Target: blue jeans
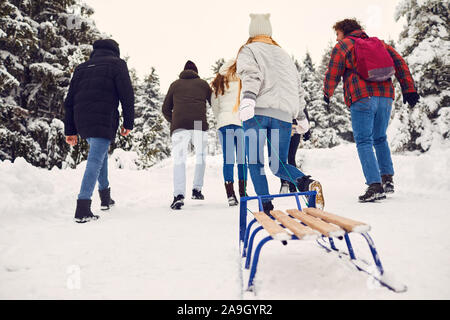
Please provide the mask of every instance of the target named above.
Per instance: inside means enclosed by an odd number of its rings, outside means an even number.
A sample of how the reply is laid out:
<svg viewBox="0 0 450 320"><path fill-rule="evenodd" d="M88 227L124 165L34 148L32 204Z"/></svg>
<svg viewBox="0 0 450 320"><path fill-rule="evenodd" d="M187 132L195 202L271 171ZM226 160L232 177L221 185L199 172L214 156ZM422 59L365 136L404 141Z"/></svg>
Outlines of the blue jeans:
<svg viewBox="0 0 450 320"><path fill-rule="evenodd" d="M360 161L367 185L374 183L381 183L381 175L389 174L393 176L394 172L389 146L387 140L386 131L389 123L393 100L390 98L374 96L360 100L350 106L353 133L357 148Z"/></svg>
<svg viewBox="0 0 450 320"><path fill-rule="evenodd" d="M102 138L87 138L87 141L90 146L86 167L82 181L80 192L77 199L91 199L97 180L99 185L99 190L104 190L109 187L108 174L108 151L110 143L110 140Z"/></svg>
<svg viewBox="0 0 450 320"><path fill-rule="evenodd" d="M235 125L227 125L219 128L219 139L221 143L222 147L223 155L223 174L225 182L234 182L234 165L237 161L238 179L241 180L247 180L247 167L245 161L245 151L243 135L243 131L242 127ZM234 158L236 153L236 159Z"/></svg>
<svg viewBox="0 0 450 320"><path fill-rule="evenodd" d="M249 169L255 191L257 195L269 195L267 179L264 170L264 146L267 140L269 141L268 145L269 167L274 174L281 179L293 182L304 175L299 169L287 163L292 127L292 123L265 116L256 115L255 117L244 122L243 125L245 131L246 149Z"/></svg>

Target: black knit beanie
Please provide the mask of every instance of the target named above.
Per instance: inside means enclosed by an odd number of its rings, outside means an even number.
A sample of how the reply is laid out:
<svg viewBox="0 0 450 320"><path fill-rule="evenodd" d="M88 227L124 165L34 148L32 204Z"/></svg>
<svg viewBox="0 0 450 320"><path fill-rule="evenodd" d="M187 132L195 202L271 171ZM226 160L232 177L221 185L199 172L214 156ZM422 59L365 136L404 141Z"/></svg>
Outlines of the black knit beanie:
<svg viewBox="0 0 450 320"><path fill-rule="evenodd" d="M98 40L93 43L93 49L108 49L114 52L118 55L120 56L120 52L119 45L115 40L111 39L100 39L102 40Z"/></svg>
<svg viewBox="0 0 450 320"><path fill-rule="evenodd" d="M196 72L197 74L198 72L198 70L194 62L193 62L189 60L188 60L185 65L184 70L191 70Z"/></svg>

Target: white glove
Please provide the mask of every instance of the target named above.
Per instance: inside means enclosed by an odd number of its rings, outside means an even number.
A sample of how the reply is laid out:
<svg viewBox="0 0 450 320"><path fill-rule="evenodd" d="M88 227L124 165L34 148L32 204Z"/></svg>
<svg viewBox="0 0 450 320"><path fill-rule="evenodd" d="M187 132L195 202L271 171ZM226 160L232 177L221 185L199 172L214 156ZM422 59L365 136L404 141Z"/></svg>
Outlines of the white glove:
<svg viewBox="0 0 450 320"><path fill-rule="evenodd" d="M255 107L256 103L254 99L245 98L240 102L239 111L239 116L241 121L245 121L250 119L254 117L255 113Z"/></svg>
<svg viewBox="0 0 450 320"><path fill-rule="evenodd" d="M297 133L302 134L306 133L310 128L310 126L308 121L306 118L298 122L296 128Z"/></svg>

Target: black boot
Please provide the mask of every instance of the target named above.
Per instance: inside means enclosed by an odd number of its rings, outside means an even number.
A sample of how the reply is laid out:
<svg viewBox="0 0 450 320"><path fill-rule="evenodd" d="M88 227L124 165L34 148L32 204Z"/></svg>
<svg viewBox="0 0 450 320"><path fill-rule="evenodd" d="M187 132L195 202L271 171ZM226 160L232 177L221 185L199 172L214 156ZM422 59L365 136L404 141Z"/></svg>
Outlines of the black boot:
<svg viewBox="0 0 450 320"><path fill-rule="evenodd" d="M174 210L180 210L181 208L184 204L184 196L180 194L175 197L174 198L173 202L170 207Z"/></svg>
<svg viewBox="0 0 450 320"><path fill-rule="evenodd" d="M383 188L385 193L394 193L394 186L393 179L393 175L382 175L381 178L382 178L382 182Z"/></svg>
<svg viewBox="0 0 450 320"><path fill-rule="evenodd" d="M234 191L233 182L225 182L225 186L228 202L229 206L235 206L239 203L237 199Z"/></svg>
<svg viewBox="0 0 450 320"><path fill-rule="evenodd" d="M103 190L99 190L99 194L101 201L101 210L105 211L111 209L109 208L115 204L115 202L112 198L111 200L111 189L109 188Z"/></svg>
<svg viewBox="0 0 450 320"><path fill-rule="evenodd" d="M269 217L273 218L273 217L270 212L270 211L274 209L274 207L271 201L267 201L269 202L264 202L263 205L263 209L264 213L266 213Z"/></svg>
<svg viewBox="0 0 450 320"><path fill-rule="evenodd" d="M192 192L192 199L199 200L204 200L204 196L201 192L201 190L199 190L193 189Z"/></svg>
<svg viewBox="0 0 450 320"><path fill-rule="evenodd" d="M359 196L359 202L372 202L376 200L386 199L386 196L382 187L381 183L372 183L374 184L370 184L366 191L363 195Z"/></svg>
<svg viewBox="0 0 450 320"><path fill-rule="evenodd" d="M295 184L291 182L289 182L289 189L290 193L294 193L297 192L297 188Z"/></svg>
<svg viewBox="0 0 450 320"><path fill-rule="evenodd" d="M296 180L299 192L313 191L317 191L316 198L316 208L323 210L324 206L324 199L323 192L321 184L317 181L310 178L312 176L306 176L306 175Z"/></svg>
<svg viewBox="0 0 450 320"><path fill-rule="evenodd" d="M239 180L238 183L239 189L239 193L240 197L244 197L247 196L246 190L247 180Z"/></svg>
<svg viewBox="0 0 450 320"><path fill-rule="evenodd" d="M75 219L74 217L75 222L80 223L84 223L95 220L99 219L99 216L95 215L91 212L91 200L78 199L77 201L77 205L75 215Z"/></svg>

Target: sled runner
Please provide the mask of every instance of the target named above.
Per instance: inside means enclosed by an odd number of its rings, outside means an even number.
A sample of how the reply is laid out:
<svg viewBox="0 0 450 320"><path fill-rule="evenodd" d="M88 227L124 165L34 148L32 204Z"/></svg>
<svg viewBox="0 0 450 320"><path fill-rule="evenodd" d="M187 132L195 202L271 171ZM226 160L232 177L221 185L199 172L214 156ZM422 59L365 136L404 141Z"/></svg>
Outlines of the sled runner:
<svg viewBox="0 0 450 320"><path fill-rule="evenodd" d="M310 191L285 194L245 197L241 197L240 206L239 239L242 256L245 260L244 268L250 271L248 282L247 291L254 291L254 285L253 281L256 274L258 262L262 247L271 240L281 241L286 246L290 240L314 240L329 253L333 253L353 265L357 270L366 272L377 282L395 292L403 292L407 290L407 286L395 282L392 278L387 276L383 268L373 241L368 233L370 226L364 223L323 211L315 208L316 191ZM288 213L278 210L271 210L269 215L263 212L263 200L281 197L294 197L298 208L285 210ZM350 239L349 234L358 234L365 239L369 247L374 263L371 264L356 256ZM247 202L257 199L259 207L259 212L251 212L247 206ZM258 242L254 251L253 248L256 234L262 230L269 234ZM300 196L308 198L307 207L301 208ZM344 241L347 250L338 249L337 242ZM259 226L252 229L255 224Z"/></svg>

